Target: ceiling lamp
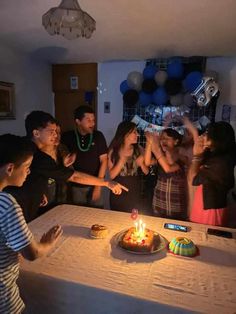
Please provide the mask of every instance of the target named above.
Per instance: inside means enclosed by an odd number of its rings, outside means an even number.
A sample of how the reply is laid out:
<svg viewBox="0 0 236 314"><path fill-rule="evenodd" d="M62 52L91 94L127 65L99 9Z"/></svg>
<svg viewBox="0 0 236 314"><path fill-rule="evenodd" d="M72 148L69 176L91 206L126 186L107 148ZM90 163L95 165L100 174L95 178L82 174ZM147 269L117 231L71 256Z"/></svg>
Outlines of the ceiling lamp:
<svg viewBox="0 0 236 314"><path fill-rule="evenodd" d="M96 28L96 22L91 16L81 9L77 1L78 0L62 0L60 6L52 8L43 15L42 19L42 23L45 28L50 35L61 35L68 39L74 39L80 37L90 38L93 32Z"/></svg>

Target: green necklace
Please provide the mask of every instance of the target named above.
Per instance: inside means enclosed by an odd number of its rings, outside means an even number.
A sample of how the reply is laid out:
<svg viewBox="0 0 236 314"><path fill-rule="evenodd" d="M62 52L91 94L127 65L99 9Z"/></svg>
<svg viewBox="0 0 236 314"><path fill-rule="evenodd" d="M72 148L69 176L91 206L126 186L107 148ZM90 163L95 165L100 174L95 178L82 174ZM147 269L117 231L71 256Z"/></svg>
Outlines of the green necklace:
<svg viewBox="0 0 236 314"><path fill-rule="evenodd" d="M93 138L93 134L90 134L89 141L87 148L82 148L80 142L79 133L78 135L78 131L79 130L75 129L75 133L76 137L77 145L80 151L85 152L87 152L90 148L92 144Z"/></svg>

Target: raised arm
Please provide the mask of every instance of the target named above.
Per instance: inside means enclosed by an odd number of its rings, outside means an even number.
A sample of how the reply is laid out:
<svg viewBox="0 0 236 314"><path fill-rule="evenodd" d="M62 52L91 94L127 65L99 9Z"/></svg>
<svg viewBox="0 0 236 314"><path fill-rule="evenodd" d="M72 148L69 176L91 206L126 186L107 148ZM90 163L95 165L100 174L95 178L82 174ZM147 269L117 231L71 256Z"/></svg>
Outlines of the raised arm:
<svg viewBox="0 0 236 314"><path fill-rule="evenodd" d="M140 155L137 157L136 162L139 168L140 167L142 171L146 176L149 172L149 170L148 165L147 167L144 161L144 156L145 152L143 148L144 147L139 146Z"/></svg>
<svg viewBox="0 0 236 314"><path fill-rule="evenodd" d="M121 171L127 160L127 157L126 157L121 154L119 157L118 161L114 164L112 160L111 161L112 150L110 150L108 154L108 167L111 180L112 179L113 179L117 176L118 176Z"/></svg>
<svg viewBox="0 0 236 314"><path fill-rule="evenodd" d="M198 138L198 131L197 129L190 120L186 117L184 117L183 120L183 122L185 126L192 136L193 137L193 141L196 142Z"/></svg>
<svg viewBox="0 0 236 314"><path fill-rule="evenodd" d="M162 150L160 144L160 135L156 133L155 134L153 137L152 150L152 151L157 161L161 166L163 170L167 173L171 173L176 171L179 170L179 165L173 160L169 158L169 161L166 156Z"/></svg>
<svg viewBox="0 0 236 314"><path fill-rule="evenodd" d="M188 175L188 181L192 184L193 179L198 173L200 169L202 160L202 156L204 151L203 138L202 136L197 136L194 141L193 152L193 156L192 161L189 168Z"/></svg>

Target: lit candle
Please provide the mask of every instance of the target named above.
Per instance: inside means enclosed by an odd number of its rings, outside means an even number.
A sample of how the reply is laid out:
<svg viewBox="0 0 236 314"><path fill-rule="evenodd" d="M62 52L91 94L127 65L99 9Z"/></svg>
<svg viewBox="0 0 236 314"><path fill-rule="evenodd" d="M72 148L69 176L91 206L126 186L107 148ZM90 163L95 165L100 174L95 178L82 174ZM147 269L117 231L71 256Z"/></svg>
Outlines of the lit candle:
<svg viewBox="0 0 236 314"><path fill-rule="evenodd" d="M147 224L143 223L143 230L142 230L144 234L146 226L146 225Z"/></svg>
<svg viewBox="0 0 236 314"><path fill-rule="evenodd" d="M140 234L142 230L142 220L140 218L139 223L139 230L138 230Z"/></svg>
<svg viewBox="0 0 236 314"><path fill-rule="evenodd" d="M138 232L138 222L135 222L135 232Z"/></svg>

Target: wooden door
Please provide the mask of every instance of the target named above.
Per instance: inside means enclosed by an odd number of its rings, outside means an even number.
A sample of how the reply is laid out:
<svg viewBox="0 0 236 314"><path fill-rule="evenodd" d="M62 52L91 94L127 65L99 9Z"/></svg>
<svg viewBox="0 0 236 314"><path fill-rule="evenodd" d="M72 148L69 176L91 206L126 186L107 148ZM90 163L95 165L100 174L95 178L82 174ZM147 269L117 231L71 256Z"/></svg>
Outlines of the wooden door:
<svg viewBox="0 0 236 314"><path fill-rule="evenodd" d="M74 122L73 115L74 109L81 105L87 104L92 107L96 116L97 112L97 63L90 63L88 64L72 64L52 65L52 73L53 91L55 95L54 99L55 111L55 116L61 125L62 131L72 130L74 126ZM78 89L71 89L70 78L73 77L78 77ZM86 97L89 94L93 96L86 102Z"/></svg>

